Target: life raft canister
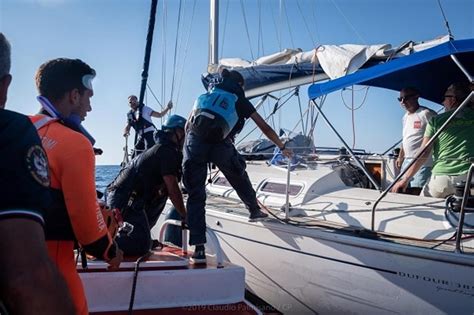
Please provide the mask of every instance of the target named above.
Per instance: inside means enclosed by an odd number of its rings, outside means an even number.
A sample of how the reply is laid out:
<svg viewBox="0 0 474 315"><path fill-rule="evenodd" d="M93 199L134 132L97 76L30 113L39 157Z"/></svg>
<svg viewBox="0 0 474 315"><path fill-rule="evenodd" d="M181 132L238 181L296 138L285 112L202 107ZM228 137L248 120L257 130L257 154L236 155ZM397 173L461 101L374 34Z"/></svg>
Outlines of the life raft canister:
<svg viewBox="0 0 474 315"><path fill-rule="evenodd" d="M238 97L234 94L218 88L213 88L210 92L200 95L196 100L193 107L194 113L192 120L192 128L198 135L203 136L208 140L215 141L220 141L226 138L237 123L238 121L238 115L236 109L236 104Z"/></svg>

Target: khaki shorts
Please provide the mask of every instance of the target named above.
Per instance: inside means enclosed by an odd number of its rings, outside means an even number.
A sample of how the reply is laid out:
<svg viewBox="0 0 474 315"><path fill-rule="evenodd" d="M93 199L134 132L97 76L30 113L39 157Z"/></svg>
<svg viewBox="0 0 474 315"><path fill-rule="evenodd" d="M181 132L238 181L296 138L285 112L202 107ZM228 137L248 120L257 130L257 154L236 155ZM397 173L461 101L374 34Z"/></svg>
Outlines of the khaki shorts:
<svg viewBox="0 0 474 315"><path fill-rule="evenodd" d="M434 197L439 198L444 198L449 195L454 194L455 190L455 185L460 182L464 180L465 181L467 176L467 172L466 174L456 175L431 175L428 181L424 186L420 194L420 196Z"/></svg>

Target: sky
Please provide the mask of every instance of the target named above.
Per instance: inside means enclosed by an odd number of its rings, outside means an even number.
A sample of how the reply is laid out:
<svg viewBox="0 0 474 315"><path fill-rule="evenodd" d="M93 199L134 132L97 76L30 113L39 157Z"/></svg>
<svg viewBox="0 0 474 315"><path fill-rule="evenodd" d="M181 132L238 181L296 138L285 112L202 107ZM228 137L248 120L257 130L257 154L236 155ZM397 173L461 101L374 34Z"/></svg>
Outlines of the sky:
<svg viewBox="0 0 474 315"><path fill-rule="evenodd" d="M98 71L94 84L94 95L91 101L93 110L88 115L84 125L96 140L96 146L104 150L103 155L97 157L97 165L116 165L122 161L125 141L123 134L128 109L127 96L139 93L151 0L0 0L0 31L6 35L12 46L12 81L6 108L26 114L33 114L38 111L34 75L38 67L45 61L59 57L80 58ZM448 34L438 0L220 0L219 58L237 57L250 60L288 48L300 48L306 51L322 44L390 44L397 46L407 41L424 41ZM155 26L154 38L145 104L157 110L171 99L174 103L173 113L187 117L197 96L205 92L199 78L207 68L208 56L209 0L159 0ZM401 138L401 119L404 112L396 98L399 92L376 89L370 89L364 102L365 89L356 88L354 114L343 105L350 102L350 92L337 92L328 96L325 112L346 141L358 148L379 153L383 152ZM455 39L474 38L474 0L439 0L441 4ZM293 129L300 118L297 98L287 103L269 123L275 128ZM341 147L340 142L321 120L315 129L315 145ZM300 100L303 107L308 106L307 85L301 88ZM265 117L274 104L269 101L260 112ZM439 111L440 105L421 100L421 104ZM241 135L255 126L251 121ZM154 119L155 125L161 127L162 119ZM254 133L246 139L255 139L261 135ZM284 95L284 91L275 93L275 96ZM133 137L128 140L131 147Z"/></svg>

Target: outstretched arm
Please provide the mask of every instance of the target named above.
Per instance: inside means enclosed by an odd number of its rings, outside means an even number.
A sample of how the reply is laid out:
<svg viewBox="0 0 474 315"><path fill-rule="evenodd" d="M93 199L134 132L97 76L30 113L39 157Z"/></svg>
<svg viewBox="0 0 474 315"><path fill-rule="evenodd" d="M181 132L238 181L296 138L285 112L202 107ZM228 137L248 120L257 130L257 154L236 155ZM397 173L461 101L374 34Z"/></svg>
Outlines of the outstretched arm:
<svg viewBox="0 0 474 315"><path fill-rule="evenodd" d="M28 219L13 218L0 220L0 267L0 296L8 310L12 314L74 314L75 310L65 282L48 256L42 227L38 222Z"/></svg>
<svg viewBox="0 0 474 315"><path fill-rule="evenodd" d="M270 140L281 150L283 155L287 157L291 157L294 153L290 150L285 148L285 144L281 141L279 137L275 132L264 120L257 112L255 112L250 116L252 119L269 140Z"/></svg>
<svg viewBox="0 0 474 315"><path fill-rule="evenodd" d="M173 105L172 101L169 101L166 108L161 112L152 111L151 114L152 117L158 118L162 117L169 111L170 111L173 106Z"/></svg>
<svg viewBox="0 0 474 315"><path fill-rule="evenodd" d="M177 177L173 175L164 175L163 178L165 184L168 192L169 197L174 206L183 219L186 217L186 212L181 191L179 187Z"/></svg>

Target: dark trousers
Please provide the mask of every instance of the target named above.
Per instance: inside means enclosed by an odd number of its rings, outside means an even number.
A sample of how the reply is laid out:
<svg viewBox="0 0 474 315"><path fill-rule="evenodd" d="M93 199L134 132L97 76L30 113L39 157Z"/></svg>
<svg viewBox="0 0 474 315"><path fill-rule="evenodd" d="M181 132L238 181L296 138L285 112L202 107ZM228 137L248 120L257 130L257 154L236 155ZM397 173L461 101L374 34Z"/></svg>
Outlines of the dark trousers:
<svg viewBox="0 0 474 315"><path fill-rule="evenodd" d="M133 231L128 234L123 231L120 231L116 239L119 248L123 251L125 256L141 256L147 253L151 248L152 243L151 236L151 230L156 223L166 204L167 196L154 199L149 205L145 206L144 201L140 198L136 198L130 207L121 207L113 202L124 198L120 198L120 192L116 191L108 192L107 201L109 206L121 208L122 212L123 220L133 225Z"/></svg>
<svg viewBox="0 0 474 315"><path fill-rule="evenodd" d="M202 244L206 243L205 230L206 232L205 211L206 191L205 187L207 172L207 163L210 162L214 163L224 175L231 185L236 191L239 197L251 212L259 208L256 197L256 193L245 170L246 166L245 160L236 150L233 144L229 141L225 141L215 144L211 144L207 143L191 132L186 135L183 151L183 182L188 193L187 205L188 217L188 222L190 233L190 245Z"/></svg>
<svg viewBox="0 0 474 315"><path fill-rule="evenodd" d="M149 131L139 136L133 152L132 155L132 159L146 150L152 147L156 142L155 143L154 133L153 131Z"/></svg>

